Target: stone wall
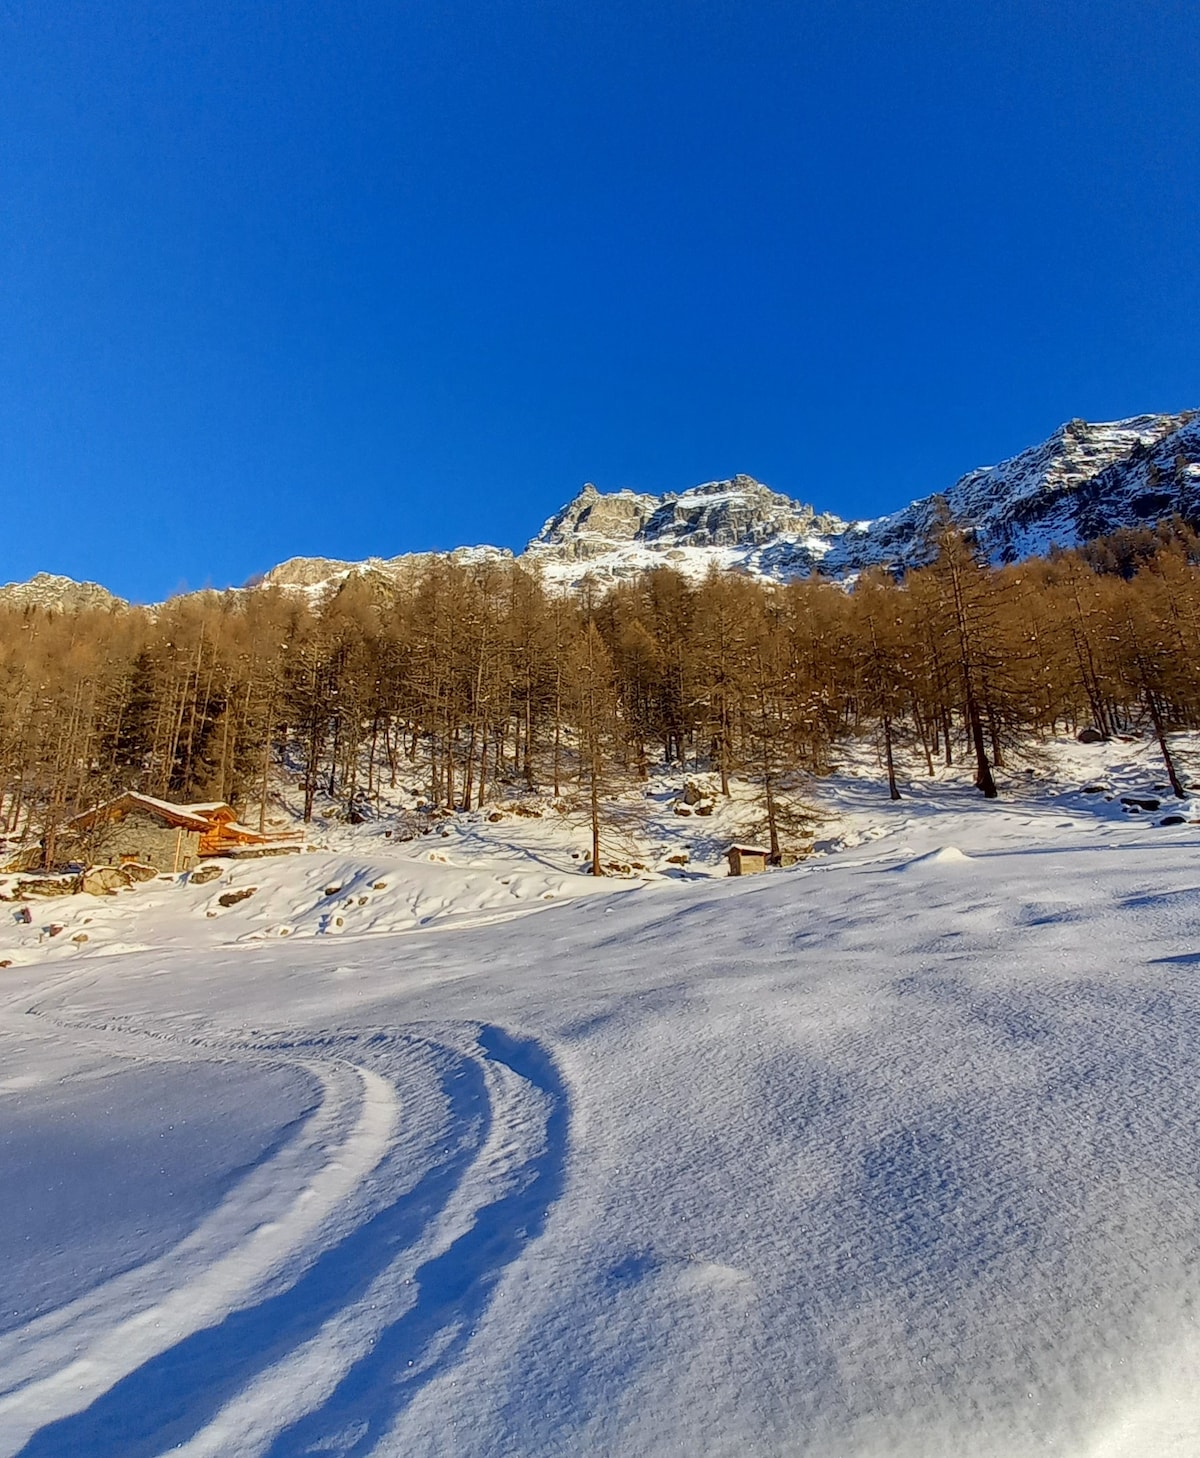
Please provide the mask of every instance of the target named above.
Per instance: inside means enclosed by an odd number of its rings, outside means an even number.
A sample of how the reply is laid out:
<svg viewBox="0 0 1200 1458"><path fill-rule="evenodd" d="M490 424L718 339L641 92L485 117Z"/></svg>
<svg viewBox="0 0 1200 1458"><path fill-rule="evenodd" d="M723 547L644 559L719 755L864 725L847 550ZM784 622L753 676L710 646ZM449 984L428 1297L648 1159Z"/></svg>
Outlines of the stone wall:
<svg viewBox="0 0 1200 1458"><path fill-rule="evenodd" d="M123 857L131 857L144 864L165 872L189 870L199 863L200 832L166 825L151 816L134 812L119 820L97 826L87 837L86 856L93 865L119 864Z"/></svg>

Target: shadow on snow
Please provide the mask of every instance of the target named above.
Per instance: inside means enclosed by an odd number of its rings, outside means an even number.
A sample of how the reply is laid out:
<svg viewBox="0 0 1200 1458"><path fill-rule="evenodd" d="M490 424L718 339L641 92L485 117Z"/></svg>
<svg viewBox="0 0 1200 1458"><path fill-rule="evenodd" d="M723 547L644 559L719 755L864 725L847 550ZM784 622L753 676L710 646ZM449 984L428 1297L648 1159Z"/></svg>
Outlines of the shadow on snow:
<svg viewBox="0 0 1200 1458"><path fill-rule="evenodd" d="M478 1041L489 1058L505 1065L550 1098L545 1147L540 1156L525 1166L526 1177L501 1198L477 1212L473 1225L441 1254L419 1268L414 1278L420 1290L416 1305L383 1330L371 1351L354 1364L321 1408L281 1432L266 1458L287 1458L306 1452L335 1453L344 1458L368 1454L419 1390L454 1363L472 1335L501 1276L526 1242L538 1236L564 1182L568 1109L566 1091L551 1058L532 1040L517 1039L494 1027L484 1027Z"/></svg>
<svg viewBox="0 0 1200 1458"><path fill-rule="evenodd" d="M196 1332L133 1371L84 1410L47 1425L30 1439L17 1458L150 1458L195 1436L248 1383L316 1333L329 1318L358 1299L404 1249L409 1248L442 1210L488 1136L491 1114L482 1068L469 1058L456 1057L440 1078L455 1131L469 1131L447 1160L430 1170L417 1185L318 1257L293 1285L250 1308L229 1313L218 1325ZM550 1097L546 1146L513 1190L477 1213L473 1226L446 1251L417 1270L418 1302L379 1334L374 1346L352 1366L320 1408L286 1428L269 1448L270 1458L316 1450L350 1455L366 1453L422 1386L453 1362L469 1338L507 1264L540 1230L563 1185L568 1107L564 1087L551 1059L537 1044L486 1026L478 1036L484 1055L507 1066Z"/></svg>

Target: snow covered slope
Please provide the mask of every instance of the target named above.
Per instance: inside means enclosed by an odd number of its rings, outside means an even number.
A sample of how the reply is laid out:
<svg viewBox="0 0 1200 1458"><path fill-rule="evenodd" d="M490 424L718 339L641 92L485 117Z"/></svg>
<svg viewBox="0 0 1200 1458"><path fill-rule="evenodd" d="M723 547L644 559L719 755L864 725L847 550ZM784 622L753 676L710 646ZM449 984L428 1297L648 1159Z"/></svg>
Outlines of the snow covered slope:
<svg viewBox="0 0 1200 1458"><path fill-rule="evenodd" d="M1194 1148L1200 1113L1200 899L1195 825L1162 826L1088 786L1153 788L1154 760L1124 746L1062 747L1069 771L994 806L942 777L892 807L877 780L835 785L842 821L889 832L798 868L744 880L605 887L575 904L483 925L346 926L339 934L225 940L6 969L0 976L0 1260L0 1454L63 1458L523 1455L813 1455L817 1458L1151 1458L1200 1452L1200 1180ZM277 872L309 879L318 857L297 857ZM358 903L359 886L341 885L328 901Z"/></svg>

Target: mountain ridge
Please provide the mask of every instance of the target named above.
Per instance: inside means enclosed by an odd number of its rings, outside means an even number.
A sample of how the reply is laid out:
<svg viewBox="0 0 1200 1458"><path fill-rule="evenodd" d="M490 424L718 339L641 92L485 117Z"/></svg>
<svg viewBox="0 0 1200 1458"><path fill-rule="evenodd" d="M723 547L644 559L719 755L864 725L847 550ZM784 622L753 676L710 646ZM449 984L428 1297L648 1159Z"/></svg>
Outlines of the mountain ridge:
<svg viewBox="0 0 1200 1458"><path fill-rule="evenodd" d="M1066 421L1047 439L1004 461L967 472L945 491L924 496L875 519L852 521L818 510L743 474L668 493L602 492L590 483L547 520L521 554L493 546L461 547L447 553L412 553L355 562L323 557L292 557L238 591L262 585L321 595L351 577L370 573L399 582L438 556L466 564L517 561L538 569L552 585L572 591L589 578L602 584L629 578L654 566L669 565L696 579L715 567L781 581L816 573L844 580L875 564L901 571L922 564L933 516L943 501L955 518L973 530L981 550L994 562L1011 562L1176 514L1200 525L1200 410L1144 414L1113 422ZM41 572L28 581L0 586L0 603L60 609L125 605L100 585Z"/></svg>

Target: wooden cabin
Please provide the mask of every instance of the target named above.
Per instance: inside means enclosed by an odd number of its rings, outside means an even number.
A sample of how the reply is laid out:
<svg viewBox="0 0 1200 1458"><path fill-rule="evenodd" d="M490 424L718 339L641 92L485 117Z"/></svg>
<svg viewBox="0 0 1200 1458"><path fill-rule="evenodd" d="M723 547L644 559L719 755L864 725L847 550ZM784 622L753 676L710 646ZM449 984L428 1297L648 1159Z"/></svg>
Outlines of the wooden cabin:
<svg viewBox="0 0 1200 1458"><path fill-rule="evenodd" d="M760 847L733 845L727 853L730 869L729 875L738 876L766 871L771 852Z"/></svg>
<svg viewBox="0 0 1200 1458"><path fill-rule="evenodd" d="M128 861L151 866L162 872L177 872L193 868L202 856L202 840L209 831L209 822L188 808L136 792L129 791L72 819L66 827L85 860L94 865L119 865Z"/></svg>
<svg viewBox="0 0 1200 1458"><path fill-rule="evenodd" d="M82 858L95 865L137 862L167 873L193 869L201 859L244 853L249 847L268 847L284 841L290 849L300 849L301 833L262 834L238 822L233 808L224 802L178 805L131 790L74 818L67 827L78 847Z"/></svg>

